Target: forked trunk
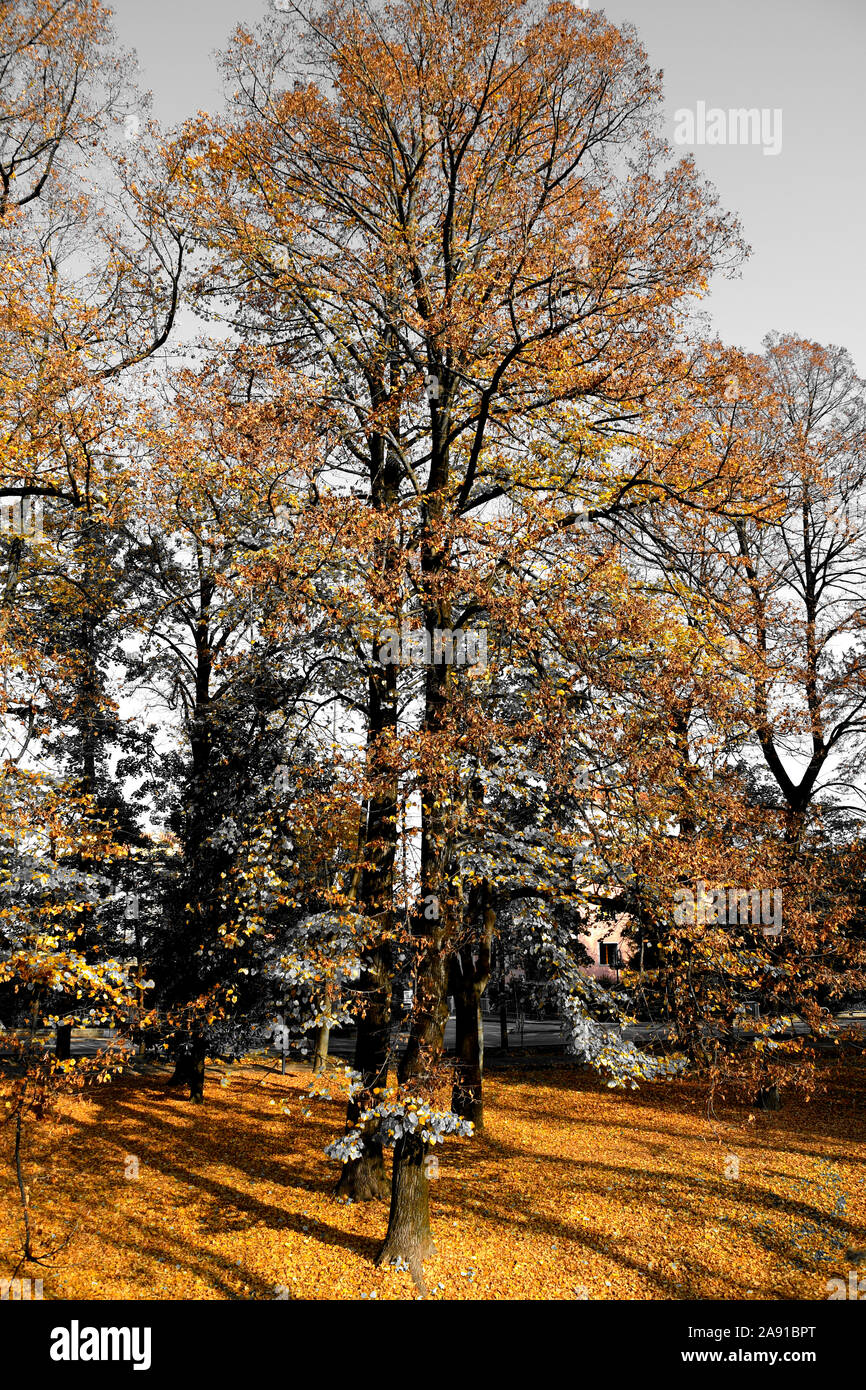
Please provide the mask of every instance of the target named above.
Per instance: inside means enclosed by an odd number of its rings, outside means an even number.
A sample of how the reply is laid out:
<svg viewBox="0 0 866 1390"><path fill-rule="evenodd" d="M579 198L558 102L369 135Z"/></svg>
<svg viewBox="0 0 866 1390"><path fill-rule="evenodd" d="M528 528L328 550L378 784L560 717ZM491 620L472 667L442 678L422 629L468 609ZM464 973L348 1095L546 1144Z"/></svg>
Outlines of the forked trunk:
<svg viewBox="0 0 866 1390"><path fill-rule="evenodd" d="M56 1025L55 1054L58 1060L67 1060L71 1059L71 1046L72 1024Z"/></svg>

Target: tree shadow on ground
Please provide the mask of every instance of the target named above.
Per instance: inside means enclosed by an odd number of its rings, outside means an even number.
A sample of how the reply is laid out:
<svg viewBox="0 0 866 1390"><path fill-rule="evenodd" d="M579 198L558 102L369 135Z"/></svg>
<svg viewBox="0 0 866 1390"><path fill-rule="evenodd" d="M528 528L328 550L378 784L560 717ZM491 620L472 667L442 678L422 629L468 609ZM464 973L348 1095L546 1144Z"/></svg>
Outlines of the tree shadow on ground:
<svg viewBox="0 0 866 1390"><path fill-rule="evenodd" d="M830 1215L804 1193L787 1199L765 1185L767 1178L789 1180L783 1169L732 1185L719 1174L693 1173L665 1162L687 1139L698 1161L703 1137L664 1124L666 1112L705 1127L696 1082L681 1082L614 1095L584 1072L543 1072L497 1073L488 1089L495 1094L494 1112L506 1118L537 1112L545 1090L553 1097L568 1095L616 1102L610 1116L562 1114L562 1123L590 1129L601 1137L592 1161L502 1140L490 1132L450 1145L443 1173L433 1192L434 1223L470 1221L477 1210L507 1241L526 1228L577 1255L607 1260L645 1280L660 1299L689 1297L670 1273L650 1266L647 1255L629 1247L628 1234L592 1230L546 1208L542 1198L554 1190L590 1210L601 1189L625 1193L619 1225L647 1202L659 1207L659 1220L675 1209L681 1230L711 1222L748 1235L769 1255L805 1272L815 1272L771 1222L781 1213L790 1226L811 1226L844 1244L863 1244L866 1232L846 1216ZM370 1234L348 1232L325 1220L287 1209L279 1194L332 1196L337 1171L312 1154L287 1151L287 1134L267 1096L239 1112L231 1090L208 1086L204 1106L195 1106L167 1085L165 1076L130 1074L88 1093L88 1111L67 1120L66 1164L58 1180L73 1190L79 1174L87 1178L82 1191L94 1220L117 1204L119 1190L129 1193L123 1166L130 1155L137 1157L141 1176L156 1172L202 1206L196 1217L202 1241L222 1232L286 1231L372 1262L378 1251L388 1211L380 1203L368 1208ZM190 1273L223 1297L275 1297L274 1288L248 1267L213 1249L190 1248L188 1230L182 1237L156 1201L123 1231L120 1222L103 1223L98 1236L108 1249ZM836 1143L841 1134L822 1132L820 1145L802 1126L804 1106L769 1116L759 1132L740 1125L736 1149L742 1158L784 1135L789 1152L826 1162L864 1162ZM342 1103L327 1102L304 1122L321 1149L342 1125ZM628 1130L628 1143L647 1156L645 1167L633 1151L625 1162L604 1151L606 1130ZM688 1276L691 1287L710 1286L719 1276L710 1259L694 1249ZM839 1094L839 1128L858 1108L859 1079ZM507 1177L513 1164L537 1174L537 1182L512 1192ZM750 1292L734 1269L726 1278L731 1297ZM273 1069L262 1064L259 1078L238 1078L249 1096L258 1081L266 1082ZM240 1294L233 1280L249 1285L249 1293ZM532 1102L520 1090L533 1087Z"/></svg>

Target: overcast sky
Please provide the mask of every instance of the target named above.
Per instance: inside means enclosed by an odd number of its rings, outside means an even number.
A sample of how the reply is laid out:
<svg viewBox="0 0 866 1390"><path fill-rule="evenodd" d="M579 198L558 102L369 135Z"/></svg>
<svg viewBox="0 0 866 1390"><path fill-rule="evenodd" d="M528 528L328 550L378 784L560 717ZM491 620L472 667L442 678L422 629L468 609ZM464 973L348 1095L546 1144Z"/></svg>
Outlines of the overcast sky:
<svg viewBox="0 0 866 1390"><path fill-rule="evenodd" d="M863 174L866 127L863 102L866 5L862 0L725 0L613 0L604 10L613 23L633 22L655 66L663 70L670 139L674 137L677 110L752 108L766 111L770 134L773 111L781 111L781 149L767 155L760 144L701 144L693 148L696 159L719 190L723 206L738 213L753 253L738 282L718 281L708 302L718 333L729 343L755 351L767 331L775 329L850 348L860 373L866 376L866 326L863 259L866 240L866 182ZM138 51L141 86L152 91L155 117L168 126L201 109L215 111L222 105L220 81L212 56L239 22L253 23L265 13L269 0L113 0L120 42Z"/></svg>

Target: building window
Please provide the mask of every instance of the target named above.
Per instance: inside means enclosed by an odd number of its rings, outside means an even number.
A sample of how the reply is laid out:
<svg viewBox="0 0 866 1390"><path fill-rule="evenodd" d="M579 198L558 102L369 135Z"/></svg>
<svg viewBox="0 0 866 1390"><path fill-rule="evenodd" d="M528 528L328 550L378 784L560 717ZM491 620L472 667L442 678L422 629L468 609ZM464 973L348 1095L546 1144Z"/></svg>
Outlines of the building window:
<svg viewBox="0 0 866 1390"><path fill-rule="evenodd" d="M601 942L599 947L600 951L600 956L599 961L600 965L609 967L615 969L619 968L620 963L619 949L617 943Z"/></svg>

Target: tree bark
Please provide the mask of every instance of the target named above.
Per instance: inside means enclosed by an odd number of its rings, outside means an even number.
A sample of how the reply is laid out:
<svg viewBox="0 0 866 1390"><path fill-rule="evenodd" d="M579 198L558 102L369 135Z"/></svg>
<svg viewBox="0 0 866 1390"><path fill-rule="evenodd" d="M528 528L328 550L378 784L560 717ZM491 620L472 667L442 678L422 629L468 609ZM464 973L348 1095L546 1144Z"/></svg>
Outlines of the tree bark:
<svg viewBox="0 0 866 1390"><path fill-rule="evenodd" d="M58 1024L56 1027L55 1050L55 1054L58 1060L69 1060L71 1057L71 1046L72 1024Z"/></svg>
<svg viewBox="0 0 866 1390"><path fill-rule="evenodd" d="M395 1145L388 1230L377 1263L382 1264L399 1257L407 1262L415 1284L422 1294L427 1293L422 1274L422 1261L434 1252L429 1219L429 1179L425 1167L428 1145L418 1137L404 1137ZM428 948L420 960L417 973L415 1014L406 1051L401 1061L398 1074L401 1084L417 1081L421 1089L432 1079L433 1071L443 1052L444 1032L448 1017L448 968L444 948L444 931L438 923L431 932Z"/></svg>
<svg viewBox="0 0 866 1390"><path fill-rule="evenodd" d="M428 1292L423 1276L422 1262L436 1254L430 1226L429 1181L425 1169L427 1145L417 1136L403 1136L395 1146L390 1210L387 1236L376 1262L379 1266L391 1263L399 1259L407 1263L415 1285L424 1296Z"/></svg>
<svg viewBox="0 0 866 1390"><path fill-rule="evenodd" d="M478 948L464 947L452 957L451 988L455 1003L456 1029L456 1054L455 1079L452 1094L452 1109L457 1114L473 1123L478 1133L484 1129L483 1092L484 1031L481 1000L489 980L492 936L495 923L495 913L490 902L487 881L481 889L482 939Z"/></svg>
<svg viewBox="0 0 866 1390"><path fill-rule="evenodd" d="M330 1024L324 1023L317 1028L313 1065L313 1074L318 1074L324 1071L327 1063L329 1048Z"/></svg>
<svg viewBox="0 0 866 1390"><path fill-rule="evenodd" d="M190 1059L190 1074L189 1078L190 1090L190 1099L196 1103L202 1103L205 1072L205 1061L206 1045L204 1040L199 1037L193 1037Z"/></svg>
<svg viewBox="0 0 866 1390"><path fill-rule="evenodd" d="M175 1071L168 1081L167 1085L190 1085L189 1098L198 1104L203 1100L205 1069L206 1041L198 1035L180 1035L175 1044Z"/></svg>
<svg viewBox="0 0 866 1390"><path fill-rule="evenodd" d="M176 1035L172 1043L172 1049L174 1057L175 1069L167 1084L172 1086L177 1085L184 1085L190 1083L192 1075L191 1060L191 1053L188 1036L183 1035Z"/></svg>
<svg viewBox="0 0 866 1390"><path fill-rule="evenodd" d="M761 1089L758 1093L755 1103L758 1107L765 1111L778 1110L781 1108L781 1102L777 1084Z"/></svg>
<svg viewBox="0 0 866 1390"><path fill-rule="evenodd" d="M367 769L373 783L364 819L359 827L358 854L364 866L359 876L357 897L365 914L380 921L386 942L394 922L394 871L397 841L398 779L390 759L397 731L397 667L391 663L367 672ZM386 1086L389 1066L392 982L388 946L381 942L362 955L359 988L366 1003L358 1017L354 1069L360 1075L362 1089L347 1107L346 1130L356 1128L360 1113L374 1100L373 1089ZM343 1165L335 1194L358 1201L384 1200L389 1189L383 1147L377 1135L364 1135L361 1142L363 1154ZM375 432L370 437L369 469L371 506L375 512L388 512L398 502L402 468L399 455L384 433ZM388 389L399 385L392 359L375 383L374 396L383 405ZM383 575L388 575L396 560L392 540L376 541L374 551ZM390 439L400 439L400 397L398 392L388 413L387 426Z"/></svg>
<svg viewBox="0 0 866 1390"><path fill-rule="evenodd" d="M499 999L500 1048L504 1052L509 1050L507 1011L507 1004L505 980L505 956L502 936L500 935L497 944L497 957L498 971L497 976Z"/></svg>
<svg viewBox="0 0 866 1390"><path fill-rule="evenodd" d="M452 1108L457 1115L472 1121L477 1132L483 1131L483 1027L480 992L470 983L454 992L457 1037L456 1042L457 1056L452 1094Z"/></svg>
<svg viewBox="0 0 866 1390"><path fill-rule="evenodd" d="M463 921L462 890L451 882L454 822L437 790L435 771L421 790L421 844L420 867L421 895L425 903L432 896L437 910L430 920L423 910L416 911L413 923L416 952L415 1000L408 1044L397 1073L402 1086L417 1085L420 1091L433 1086L443 1052L448 1010L449 959L453 952L454 934ZM417 1288L425 1294L421 1265L433 1248L429 1225L429 1182L425 1162L427 1146L421 1139L404 1139L395 1146L389 1225L379 1262L398 1256L407 1261ZM443 498L449 475L448 438L450 410L446 400L431 407L431 458L426 495L428 529L420 545L420 566L424 588L424 624L429 633L453 629L451 601L437 592L439 577L448 564L447 547L443 550L435 532L443 514ZM423 731L431 735L433 746L448 732L454 672L450 664L429 663L425 675Z"/></svg>
<svg viewBox="0 0 866 1390"><path fill-rule="evenodd" d="M355 1128L362 1110L373 1099L373 1088L383 1087L387 1081L390 1041L390 981L385 950L380 948L368 954L360 983L367 996L365 1012L358 1020L354 1068L362 1078L363 1091L349 1102L347 1109L347 1129ZM336 1194L357 1201L385 1200L388 1193L388 1178L381 1140L375 1134L364 1136L362 1156L344 1163L336 1187Z"/></svg>

